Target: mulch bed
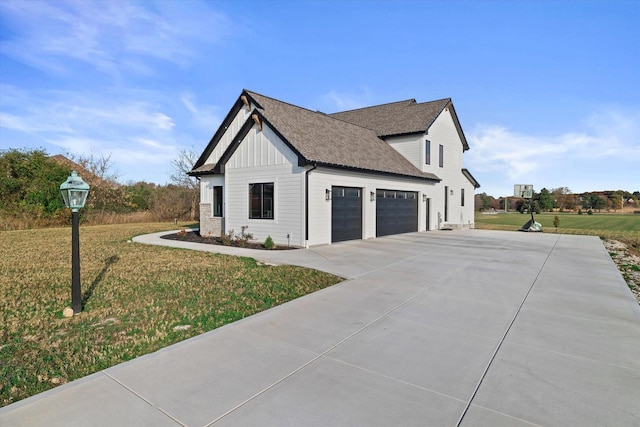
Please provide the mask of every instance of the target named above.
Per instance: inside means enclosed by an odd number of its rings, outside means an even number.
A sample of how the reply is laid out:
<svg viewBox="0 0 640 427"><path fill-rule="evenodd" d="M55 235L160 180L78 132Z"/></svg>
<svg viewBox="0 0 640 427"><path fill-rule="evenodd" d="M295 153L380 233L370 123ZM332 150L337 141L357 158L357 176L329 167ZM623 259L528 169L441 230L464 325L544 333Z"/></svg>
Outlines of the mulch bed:
<svg viewBox="0 0 640 427"><path fill-rule="evenodd" d="M202 237L199 232L178 232L180 233L169 234L161 236L162 239L183 241L187 242L208 244L215 245L237 247L241 247L250 249L267 250L262 243L246 242L246 243L235 241L231 241L226 244L218 237ZM299 249L298 247L288 246L280 246L276 245L272 250L286 250Z"/></svg>

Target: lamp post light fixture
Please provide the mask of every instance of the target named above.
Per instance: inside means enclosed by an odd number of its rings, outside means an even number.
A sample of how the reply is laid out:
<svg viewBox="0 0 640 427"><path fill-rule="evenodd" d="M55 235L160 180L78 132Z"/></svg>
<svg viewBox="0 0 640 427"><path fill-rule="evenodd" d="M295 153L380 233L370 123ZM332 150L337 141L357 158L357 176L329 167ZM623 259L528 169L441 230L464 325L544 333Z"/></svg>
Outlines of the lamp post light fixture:
<svg viewBox="0 0 640 427"><path fill-rule="evenodd" d="M78 315L82 310L82 300L80 280L79 237L79 218L78 210L84 207L90 188L74 170L66 181L60 185L60 192L66 206L72 210L72 307L73 313Z"/></svg>

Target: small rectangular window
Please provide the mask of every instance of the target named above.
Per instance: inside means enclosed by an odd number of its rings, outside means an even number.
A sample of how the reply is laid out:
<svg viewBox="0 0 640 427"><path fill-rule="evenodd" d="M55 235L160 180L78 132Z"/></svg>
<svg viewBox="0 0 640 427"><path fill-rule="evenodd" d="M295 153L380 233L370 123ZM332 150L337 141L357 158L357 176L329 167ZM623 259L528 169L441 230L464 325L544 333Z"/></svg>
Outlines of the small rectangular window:
<svg viewBox="0 0 640 427"><path fill-rule="evenodd" d="M425 164L430 165L430 151L431 151L430 147L431 145L429 140L426 140L425 143Z"/></svg>
<svg viewBox="0 0 640 427"><path fill-rule="evenodd" d="M444 154L444 149L443 145L440 144L439 147L439 167L443 167L444 159L443 160Z"/></svg>
<svg viewBox="0 0 640 427"><path fill-rule="evenodd" d="M249 184L249 218L254 219L274 219L274 183L258 183L256 184Z"/></svg>
<svg viewBox="0 0 640 427"><path fill-rule="evenodd" d="M463 187L461 190L461 206L465 206L465 190Z"/></svg>
<svg viewBox="0 0 640 427"><path fill-rule="evenodd" d="M449 195L449 188L450 187L446 186L444 188L444 220L445 222L448 221L448 207L449 199L448 201Z"/></svg>
<svg viewBox="0 0 640 427"><path fill-rule="evenodd" d="M223 186L214 186L213 191L213 217L223 217L222 211L223 212L222 208L223 198Z"/></svg>

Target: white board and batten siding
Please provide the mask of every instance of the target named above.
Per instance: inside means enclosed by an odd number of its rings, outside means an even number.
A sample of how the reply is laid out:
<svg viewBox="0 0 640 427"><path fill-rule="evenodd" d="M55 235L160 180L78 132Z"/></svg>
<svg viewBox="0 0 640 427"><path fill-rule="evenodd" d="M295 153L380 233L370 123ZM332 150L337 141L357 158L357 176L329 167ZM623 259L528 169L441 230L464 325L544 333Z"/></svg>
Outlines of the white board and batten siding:
<svg viewBox="0 0 640 427"><path fill-rule="evenodd" d="M411 179L397 178L390 176L366 174L341 170L336 170L319 168L309 173L309 246L312 246L331 243L331 228L332 224L331 209L331 201L327 201L325 195L326 189L331 190L332 186L354 187L362 189L362 206L363 234L362 238L366 239L376 237L376 201L370 201L370 193L380 189L410 191L417 192L418 202L418 230L425 230L426 220L425 204L422 200L423 193L431 198L435 187L433 183L426 181L418 181Z"/></svg>
<svg viewBox="0 0 640 427"><path fill-rule="evenodd" d="M228 233L231 229L240 234L242 226L248 226L247 232L253 234L255 240L263 242L270 235L277 245L305 246L305 242L303 213L304 209L304 195L305 177L304 168L297 166L297 157L266 124L260 132L255 125L253 126L226 164L224 173L225 187L225 229ZM249 185L255 183L274 183L274 219L249 219Z"/></svg>
<svg viewBox="0 0 640 427"><path fill-rule="evenodd" d="M205 162L205 164L216 164L232 142L246 121L249 117L250 113L245 107L240 108L240 109L231 123L227 128L216 146Z"/></svg>

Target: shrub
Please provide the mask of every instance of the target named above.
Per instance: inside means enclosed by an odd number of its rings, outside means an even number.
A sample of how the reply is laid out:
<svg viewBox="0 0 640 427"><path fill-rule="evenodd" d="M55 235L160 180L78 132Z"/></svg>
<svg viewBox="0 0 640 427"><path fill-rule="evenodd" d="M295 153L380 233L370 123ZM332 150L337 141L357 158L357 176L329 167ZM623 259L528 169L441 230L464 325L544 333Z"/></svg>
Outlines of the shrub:
<svg viewBox="0 0 640 427"><path fill-rule="evenodd" d="M241 232L240 234L235 236L237 244L242 247L245 247L247 243L251 240L253 240L253 236L251 233L247 233L246 230L249 226L242 226L241 228Z"/></svg>
<svg viewBox="0 0 640 427"><path fill-rule="evenodd" d="M554 218L553 224L556 230L556 234L557 233L559 225L560 225L560 218L556 215Z"/></svg>
<svg viewBox="0 0 640 427"><path fill-rule="evenodd" d="M579 207L578 214L578 215L582 215L583 213L582 209L580 208Z"/></svg>
<svg viewBox="0 0 640 427"><path fill-rule="evenodd" d="M265 239L264 245L265 249L273 249L275 246L273 240L270 235Z"/></svg>
<svg viewBox="0 0 640 427"><path fill-rule="evenodd" d="M593 211L592 209L588 209L587 214L589 215L593 215Z"/></svg>
<svg viewBox="0 0 640 427"><path fill-rule="evenodd" d="M220 239L221 243L226 246L230 246L232 241L234 240L235 233L233 229L226 233L221 232Z"/></svg>

